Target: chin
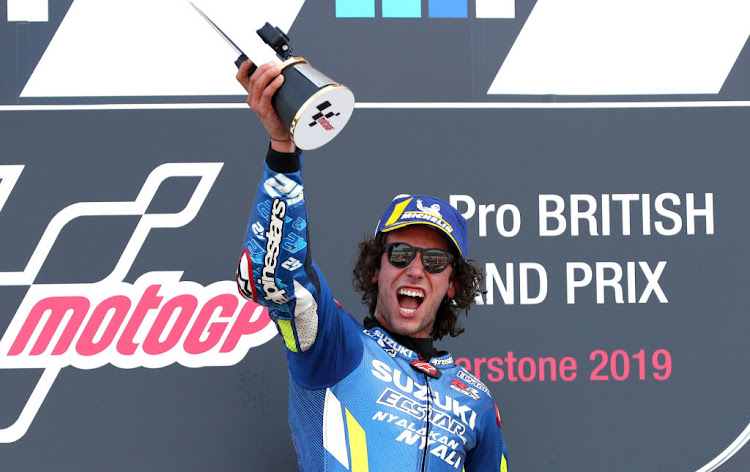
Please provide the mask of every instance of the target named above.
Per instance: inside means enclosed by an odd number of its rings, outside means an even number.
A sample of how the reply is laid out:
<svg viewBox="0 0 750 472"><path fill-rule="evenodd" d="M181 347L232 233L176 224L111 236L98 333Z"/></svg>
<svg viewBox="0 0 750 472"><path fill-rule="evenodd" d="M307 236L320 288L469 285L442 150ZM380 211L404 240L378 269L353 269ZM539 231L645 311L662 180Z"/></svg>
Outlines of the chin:
<svg viewBox="0 0 750 472"><path fill-rule="evenodd" d="M398 330L396 332L399 334L407 336L413 336L418 334L424 328L416 323L401 323Z"/></svg>

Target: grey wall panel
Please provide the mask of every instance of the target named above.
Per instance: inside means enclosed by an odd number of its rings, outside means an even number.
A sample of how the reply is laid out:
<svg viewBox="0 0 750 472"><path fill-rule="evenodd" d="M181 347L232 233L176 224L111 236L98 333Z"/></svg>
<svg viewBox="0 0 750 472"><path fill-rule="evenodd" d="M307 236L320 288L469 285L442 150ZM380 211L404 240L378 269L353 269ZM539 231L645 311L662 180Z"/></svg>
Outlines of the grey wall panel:
<svg viewBox="0 0 750 472"><path fill-rule="evenodd" d="M315 66L353 87L360 104L346 130L327 146L303 155L313 253L340 303L362 318L366 312L350 285L357 241L374 230L376 220L395 194L424 193L455 201L461 211L475 210L469 221L472 256L488 271L488 293L463 322L467 333L440 343L489 386L500 407L512 470L555 471L700 470L736 440L740 449L718 471L747 471L750 459L741 442L750 417L747 401L747 186L748 62L744 44L720 91L712 94L613 96L487 95L488 86L539 2L517 1L514 19L476 18L476 3L471 1L465 18L429 18L426 1L422 18L336 18L334 2L305 1L290 33L298 48ZM124 336L119 330L105 352L66 343L61 328L43 353L32 354L41 326L24 346L20 326L51 297L90 301L84 324L103 300L162 305L180 296L196 296L202 308L210 297L234 294L233 275L268 139L239 96L21 98L19 94L73 2L50 5L48 23L0 22L3 71L0 82L0 377L0 455L4 470L297 470L286 418L288 377L281 343L264 317L247 324L254 330L229 350L190 357L181 342L157 354L129 355L111 347ZM152 196L139 201L139 192L161 172L167 172ZM15 421L29 401L27 430ZM157 284L159 301L143 293ZM210 102L206 109L174 104ZM554 212L554 202L563 202L565 210ZM555 232L564 217L566 230Z"/></svg>

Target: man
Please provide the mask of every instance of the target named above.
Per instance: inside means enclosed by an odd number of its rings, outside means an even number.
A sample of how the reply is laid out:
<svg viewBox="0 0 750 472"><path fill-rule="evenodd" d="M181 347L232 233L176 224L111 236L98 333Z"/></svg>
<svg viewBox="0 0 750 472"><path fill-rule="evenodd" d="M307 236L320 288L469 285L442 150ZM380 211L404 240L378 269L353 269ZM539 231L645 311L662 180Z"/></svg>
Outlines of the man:
<svg viewBox="0 0 750 472"><path fill-rule="evenodd" d="M508 471L499 414L487 387L454 362L449 354L435 350L431 342L447 334L457 336L462 330L457 323L459 311L467 309L480 289L481 272L473 261L467 262L468 238L465 219L446 202L427 196L401 197L394 200L378 223L376 235L360 244L360 257L355 268L355 285L371 312L363 327L337 303L311 256L299 155L287 129L271 107L271 98L284 81L277 64L264 64L248 79L249 60L240 67L237 78L248 92L248 102L270 135L271 142L236 275L241 294L267 306L285 344L291 378L289 418L301 471Z"/></svg>

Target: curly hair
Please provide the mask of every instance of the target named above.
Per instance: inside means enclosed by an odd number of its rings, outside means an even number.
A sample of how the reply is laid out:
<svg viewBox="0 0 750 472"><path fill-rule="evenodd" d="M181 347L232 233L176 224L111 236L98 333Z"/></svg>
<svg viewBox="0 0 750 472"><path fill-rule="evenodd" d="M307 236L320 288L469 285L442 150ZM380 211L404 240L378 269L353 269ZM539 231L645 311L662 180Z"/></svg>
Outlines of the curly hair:
<svg viewBox="0 0 750 472"><path fill-rule="evenodd" d="M455 287L455 294L453 298L444 297L437 311L432 333L433 339L438 340L447 334L454 338L465 331L460 325L458 318L462 309L468 316L468 311L477 295L487 292L481 288L485 276L475 260L464 260L455 249L452 250L454 257L454 265L451 277ZM369 307L370 316L374 314L376 308L378 292L378 283L371 281L380 268L380 263L386 240L386 234L380 232L376 237L368 236L359 244L359 257L353 271L353 285L356 291L362 293L362 302Z"/></svg>

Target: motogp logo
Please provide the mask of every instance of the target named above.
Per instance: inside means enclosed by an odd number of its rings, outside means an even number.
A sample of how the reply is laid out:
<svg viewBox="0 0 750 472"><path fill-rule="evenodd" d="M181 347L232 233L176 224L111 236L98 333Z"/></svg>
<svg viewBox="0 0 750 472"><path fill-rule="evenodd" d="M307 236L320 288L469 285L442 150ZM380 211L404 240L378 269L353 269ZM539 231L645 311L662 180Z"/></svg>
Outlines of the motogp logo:
<svg viewBox="0 0 750 472"><path fill-rule="evenodd" d="M0 341L0 369L40 369L44 370L17 420L10 426L0 430L0 443L14 442L24 436L62 369L69 366L81 369L93 369L109 364L122 368L160 368L175 363L188 367L227 366L236 364L245 357L250 348L263 344L275 336L276 331L263 307L239 297L234 280L220 281L204 287L198 283L181 280L182 271L150 272L142 275L132 284L123 281L152 228L180 228L192 221L202 206L222 167L221 163L170 163L159 166L150 173L136 199L129 202L84 202L71 205L59 212L49 223L23 271L0 273L0 286L29 286L27 292ZM141 216L139 221L111 274L98 282L70 284L62 283L46 284L34 283L54 243L67 224L80 216ZM198 177L199 181L187 204L181 211L171 214L148 214L147 210L161 184L171 177ZM0 166L0 212L19 178L24 166Z"/></svg>
<svg viewBox="0 0 750 472"><path fill-rule="evenodd" d="M316 106L319 112L312 116L312 120L309 124L310 127L314 127L318 123L326 130L330 131L334 129L333 125L328 121L329 118L340 115L339 111L338 113L330 110L326 111L328 109L333 105L328 101L326 101L321 104Z"/></svg>

